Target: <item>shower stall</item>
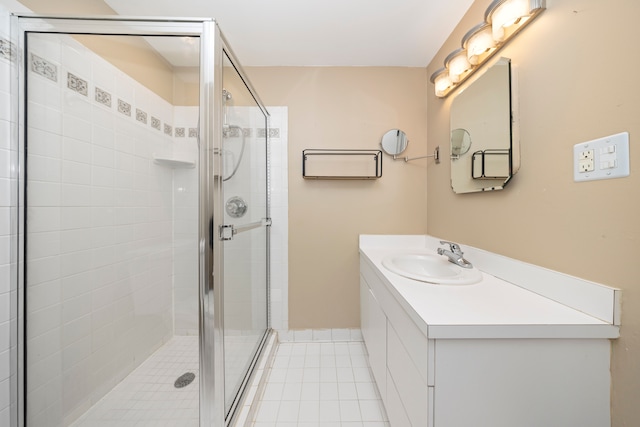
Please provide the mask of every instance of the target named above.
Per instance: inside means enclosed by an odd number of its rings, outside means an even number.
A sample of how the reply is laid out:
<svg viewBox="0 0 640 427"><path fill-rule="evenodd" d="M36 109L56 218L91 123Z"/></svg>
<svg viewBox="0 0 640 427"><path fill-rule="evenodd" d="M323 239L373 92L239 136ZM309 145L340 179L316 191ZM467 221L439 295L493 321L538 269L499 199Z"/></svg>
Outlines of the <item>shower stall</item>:
<svg viewBox="0 0 640 427"><path fill-rule="evenodd" d="M12 35L18 54L12 70L13 120L17 124L12 162L16 167L17 203L12 215L16 229L17 355L18 426L111 426L128 425L229 426L270 334L268 306L269 284L269 115L214 20L154 18L26 16L13 16Z"/></svg>

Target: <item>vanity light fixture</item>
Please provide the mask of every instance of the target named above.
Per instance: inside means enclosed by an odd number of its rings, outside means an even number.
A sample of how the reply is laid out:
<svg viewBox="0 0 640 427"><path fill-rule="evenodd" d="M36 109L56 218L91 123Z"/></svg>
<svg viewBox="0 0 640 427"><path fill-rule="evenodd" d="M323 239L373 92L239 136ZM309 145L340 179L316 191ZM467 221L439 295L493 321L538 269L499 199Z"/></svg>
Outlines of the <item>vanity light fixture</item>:
<svg viewBox="0 0 640 427"><path fill-rule="evenodd" d="M461 81L467 72L471 71L471 65L467 57L466 51L462 49L457 49L449 54L445 60L445 68L447 68L449 72L449 76L452 83L457 83Z"/></svg>
<svg viewBox="0 0 640 427"><path fill-rule="evenodd" d="M485 11L484 22L469 30L462 39L462 48L452 52L445 58L445 67L438 70L431 75L430 81L434 83L436 96L442 98L447 96L452 90L463 82L477 70L504 45L546 8L546 0L494 0Z"/></svg>

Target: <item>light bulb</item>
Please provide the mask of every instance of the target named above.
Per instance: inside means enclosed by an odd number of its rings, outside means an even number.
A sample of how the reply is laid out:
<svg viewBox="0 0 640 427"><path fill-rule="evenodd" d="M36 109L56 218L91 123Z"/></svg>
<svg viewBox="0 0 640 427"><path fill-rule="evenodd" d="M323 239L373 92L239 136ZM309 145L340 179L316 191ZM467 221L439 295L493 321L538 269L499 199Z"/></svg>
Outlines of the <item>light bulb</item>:
<svg viewBox="0 0 640 427"><path fill-rule="evenodd" d="M468 62L472 65L478 65L484 58L486 54L496 47L496 43L493 39L491 25L484 23L475 27L471 30L463 37L462 42L463 48L466 49Z"/></svg>
<svg viewBox="0 0 640 427"><path fill-rule="evenodd" d="M461 80L465 73L469 71L472 67L467 58L466 52L462 49L457 49L457 50L448 55L445 61L445 66L449 71L449 76L453 83L457 83Z"/></svg>
<svg viewBox="0 0 640 427"><path fill-rule="evenodd" d="M438 97L445 97L449 90L453 85L453 84L449 76L448 70L446 68L442 68L433 73L430 79L435 85L435 95Z"/></svg>
<svg viewBox="0 0 640 427"><path fill-rule="evenodd" d="M506 29L519 22L524 17L528 18L530 13L530 7L529 0L508 0L496 7L491 14L491 18L492 32L494 40L498 42L503 42L506 37Z"/></svg>

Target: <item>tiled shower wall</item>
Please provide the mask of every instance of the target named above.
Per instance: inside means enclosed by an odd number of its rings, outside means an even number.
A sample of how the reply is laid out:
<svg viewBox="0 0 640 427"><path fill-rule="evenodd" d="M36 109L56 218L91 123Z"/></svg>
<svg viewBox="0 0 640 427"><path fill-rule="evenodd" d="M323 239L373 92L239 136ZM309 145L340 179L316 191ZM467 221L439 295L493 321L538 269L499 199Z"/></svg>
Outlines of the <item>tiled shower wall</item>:
<svg viewBox="0 0 640 427"><path fill-rule="evenodd" d="M27 379L30 401L28 420L34 425L66 425L80 415L173 335L173 237L173 169L153 162L156 155L170 157L174 147L173 107L67 36L34 35L30 43L28 63L29 104L27 202L27 335L29 375Z"/></svg>
<svg viewBox="0 0 640 427"><path fill-rule="evenodd" d="M197 168L188 167L178 167L173 170L173 190L174 208L173 223L174 289L174 335L198 335L198 312L199 308L198 269L198 202L199 193ZM174 121L176 125L176 130L185 129L185 135L181 136L182 132L177 133L173 147L173 158L195 163L198 157L197 134L197 127L199 111L198 107L174 107Z"/></svg>
<svg viewBox="0 0 640 427"><path fill-rule="evenodd" d="M270 305L271 327L278 332L280 336L288 335L288 108L284 106L278 107L267 107L270 114L270 127L272 131L270 138L270 204L272 223L270 249L270 268L271 274Z"/></svg>

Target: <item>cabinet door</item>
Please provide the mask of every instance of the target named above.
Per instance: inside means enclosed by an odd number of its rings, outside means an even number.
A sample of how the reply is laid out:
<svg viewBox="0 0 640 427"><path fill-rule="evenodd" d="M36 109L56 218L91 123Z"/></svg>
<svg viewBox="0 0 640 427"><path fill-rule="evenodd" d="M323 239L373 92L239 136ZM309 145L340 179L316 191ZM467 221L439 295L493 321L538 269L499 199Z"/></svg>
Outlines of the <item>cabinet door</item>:
<svg viewBox="0 0 640 427"><path fill-rule="evenodd" d="M389 323L387 327L387 365L389 376L388 383L388 387L393 384L398 395L406 412L406 416L410 421L412 426L426 427L430 424L428 410L429 403L428 394L428 387L426 383L423 379L408 352L399 337L394 325Z"/></svg>
<svg viewBox="0 0 640 427"><path fill-rule="evenodd" d="M386 400L386 348L387 334L386 317L365 280L361 277L360 295L361 305L361 329L368 353L370 366L379 391L382 397L383 401Z"/></svg>

